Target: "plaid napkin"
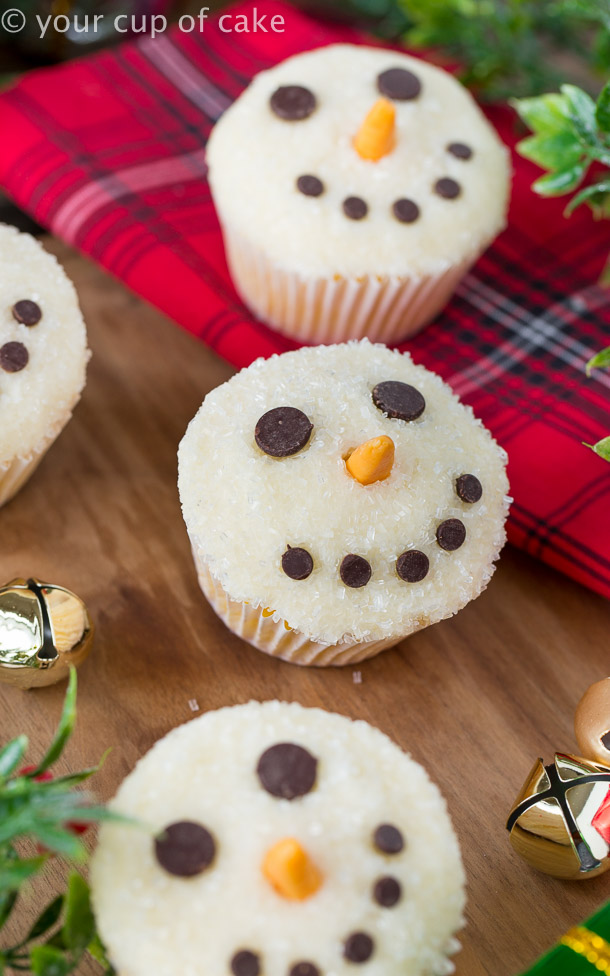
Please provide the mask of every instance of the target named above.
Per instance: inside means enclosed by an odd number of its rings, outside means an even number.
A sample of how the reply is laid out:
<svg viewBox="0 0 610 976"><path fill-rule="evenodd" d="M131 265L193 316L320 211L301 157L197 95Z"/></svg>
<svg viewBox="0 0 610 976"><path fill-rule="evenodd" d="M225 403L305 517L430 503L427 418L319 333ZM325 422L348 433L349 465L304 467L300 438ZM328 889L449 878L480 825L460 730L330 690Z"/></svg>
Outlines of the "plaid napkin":
<svg viewBox="0 0 610 976"><path fill-rule="evenodd" d="M42 224L87 254L239 368L254 360L295 346L255 319L241 305L227 273L219 229L206 180L205 141L215 121L247 84L253 74L297 52L341 40L363 41L350 30L319 23L275 0L257 0L258 14L284 16L285 32L224 32L217 21L206 22L203 32L172 31L60 66L32 72L0 98L0 185ZM529 187L538 170L516 155L510 226L464 280L449 307L429 329L405 345L416 360L441 374L491 429L510 456L509 473L514 501L509 527L512 542L606 596L610 596L610 465L580 445L610 434L610 375L600 371L585 381L583 367L589 356L610 343L610 294L595 285L610 243L607 223L594 221L584 207L567 220L561 215L566 201L537 199ZM498 107L488 114L506 142L514 145L517 123L510 110ZM253 4L247 2L232 11L252 15Z"/></svg>

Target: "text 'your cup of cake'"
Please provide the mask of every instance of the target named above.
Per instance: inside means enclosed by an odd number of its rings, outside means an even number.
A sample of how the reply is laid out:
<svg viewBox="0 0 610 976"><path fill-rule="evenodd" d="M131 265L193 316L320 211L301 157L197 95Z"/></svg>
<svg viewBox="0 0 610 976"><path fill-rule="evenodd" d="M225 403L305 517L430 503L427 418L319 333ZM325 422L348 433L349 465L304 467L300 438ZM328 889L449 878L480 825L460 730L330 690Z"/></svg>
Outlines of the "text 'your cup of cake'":
<svg viewBox="0 0 610 976"><path fill-rule="evenodd" d="M451 957L460 948L456 936L463 924L464 876L458 843L443 799L423 769L381 732L364 722L294 704L254 702L206 714L178 728L156 744L119 788L110 808L136 822L104 824L92 866L92 890L97 922L111 961L121 976L350 976L447 976L455 970Z"/></svg>
<svg viewBox="0 0 610 976"><path fill-rule="evenodd" d="M397 342L417 332L443 308L466 271L505 225L510 179L508 152L466 89L445 71L402 53L351 45L334 45L293 57L258 76L216 124L208 145L209 181L223 232L232 277L246 304L258 317L298 340L330 343L355 338Z"/></svg>
<svg viewBox="0 0 610 976"><path fill-rule="evenodd" d="M233 632L266 653L297 664L332 665L352 664L372 656L418 630L454 614L485 588L505 539L504 524L508 508L506 456L483 425L438 376L412 362L409 356L363 340L340 345L310 347L256 362L207 395L179 448L179 486L183 511L201 587L216 612Z"/></svg>
<svg viewBox="0 0 610 976"><path fill-rule="evenodd" d="M54 256L50 254L32 237L6 225L0 227L0 506L12 498L34 471L46 452L68 421L85 384L86 365L89 357L85 327L74 288Z"/></svg>

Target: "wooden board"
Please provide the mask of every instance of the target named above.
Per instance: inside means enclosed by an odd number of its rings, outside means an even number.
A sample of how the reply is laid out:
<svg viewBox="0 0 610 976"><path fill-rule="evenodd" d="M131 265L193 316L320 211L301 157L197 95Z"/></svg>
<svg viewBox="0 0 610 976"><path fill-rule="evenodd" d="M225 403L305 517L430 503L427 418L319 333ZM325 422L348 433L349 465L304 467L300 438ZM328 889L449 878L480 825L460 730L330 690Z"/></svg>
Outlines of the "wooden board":
<svg viewBox="0 0 610 976"><path fill-rule="evenodd" d="M99 629L92 656L80 671L79 722L64 764L75 768L95 762L108 746L114 751L95 783L100 796L107 800L138 758L165 732L193 717L190 701L201 711L228 704L277 697L336 710L379 726L424 765L443 790L462 843L469 880L468 923L457 968L459 976L515 976L566 929L610 896L610 875L582 883L563 883L535 874L513 855L504 826L506 815L535 757L551 758L554 749L575 751L571 715L585 687L608 673L609 606L605 601L509 547L487 592L456 617L424 631L360 667L362 682L355 683L352 669L305 670L270 659L234 637L217 618L198 589L176 491L176 448L204 393L230 376L230 367L84 259L52 241L79 291L93 352L87 388L74 417L29 484L12 503L0 511L0 580L31 574L73 588L88 604ZM1 739L26 731L31 735L32 755L39 755L56 725L64 688L27 692L0 687ZM44 894L40 891L22 907L22 923ZM98 970L88 962L81 971L88 976Z"/></svg>

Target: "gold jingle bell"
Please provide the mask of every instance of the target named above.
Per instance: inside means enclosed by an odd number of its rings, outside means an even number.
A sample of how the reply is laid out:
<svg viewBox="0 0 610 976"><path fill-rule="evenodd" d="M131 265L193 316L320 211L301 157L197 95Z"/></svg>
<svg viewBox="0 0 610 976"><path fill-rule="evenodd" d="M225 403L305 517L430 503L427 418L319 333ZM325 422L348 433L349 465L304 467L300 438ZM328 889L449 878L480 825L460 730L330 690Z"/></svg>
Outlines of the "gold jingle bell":
<svg viewBox="0 0 610 976"><path fill-rule="evenodd" d="M0 681L25 689L53 684L67 677L70 666L78 666L89 654L93 640L94 627L84 603L70 590L32 578L28 579L17 578L0 589Z"/></svg>
<svg viewBox="0 0 610 976"><path fill-rule="evenodd" d="M582 753L603 764L610 765L610 678L607 677L590 686L581 699L576 709L574 724L576 740Z"/></svg>
<svg viewBox="0 0 610 976"><path fill-rule="evenodd" d="M507 824L512 846L526 862L538 870L558 878L576 880L594 877L610 868L610 767L559 752L552 763L546 766L541 758L536 761L510 813Z"/></svg>

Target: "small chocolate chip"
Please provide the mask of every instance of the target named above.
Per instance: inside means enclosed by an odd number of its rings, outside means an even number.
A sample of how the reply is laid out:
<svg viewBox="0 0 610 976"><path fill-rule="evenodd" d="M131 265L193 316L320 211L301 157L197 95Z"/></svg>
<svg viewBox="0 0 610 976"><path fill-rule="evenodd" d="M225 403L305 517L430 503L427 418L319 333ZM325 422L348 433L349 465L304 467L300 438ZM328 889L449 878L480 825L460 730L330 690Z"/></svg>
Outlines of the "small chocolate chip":
<svg viewBox="0 0 610 976"><path fill-rule="evenodd" d="M400 68L391 68L381 73L377 79L377 86L380 93L391 99L401 101L414 99L419 95L422 87L419 78L412 72L406 69Z"/></svg>
<svg viewBox="0 0 610 976"><path fill-rule="evenodd" d="M380 878L376 881L373 890L373 898L381 907L390 908L396 905L401 898L402 890L400 883L394 878L390 876Z"/></svg>
<svg viewBox="0 0 610 976"><path fill-rule="evenodd" d="M400 830L392 824L381 824L376 829L373 835L373 841L378 850L386 854L394 855L399 853L403 850L405 845L403 836Z"/></svg>
<svg viewBox="0 0 610 976"><path fill-rule="evenodd" d="M270 99L270 106L273 112L283 120L292 121L298 121L308 118L315 111L317 104L315 96L311 90L303 86L296 85L280 86L272 95Z"/></svg>
<svg viewBox="0 0 610 976"><path fill-rule="evenodd" d="M255 440L260 449L270 456L281 458L296 454L308 443L313 426L308 417L299 409L288 406L283 406L272 409L259 418L255 430Z"/></svg>
<svg viewBox="0 0 610 976"><path fill-rule="evenodd" d="M610 731L608 731L602 736L600 740L602 744L606 749L610 750Z"/></svg>
<svg viewBox="0 0 610 976"><path fill-rule="evenodd" d="M467 473L461 475L456 479L455 488L457 494L460 499L468 504L472 504L478 502L482 496L482 484L476 476Z"/></svg>
<svg viewBox="0 0 610 976"><path fill-rule="evenodd" d="M455 157L462 160L469 160L473 154L472 148L467 144L459 142L454 142L447 145L447 151Z"/></svg>
<svg viewBox="0 0 610 976"><path fill-rule="evenodd" d="M297 187L300 192L306 196L313 197L318 197L324 193L324 185L318 177L308 174L299 176L297 183Z"/></svg>
<svg viewBox="0 0 610 976"><path fill-rule="evenodd" d="M436 534L438 545L443 549L450 552L454 551L461 547L466 538L466 529L462 521L456 518L451 518L440 523L437 529Z"/></svg>
<svg viewBox="0 0 610 976"><path fill-rule="evenodd" d="M412 583L419 582L425 578L429 571L429 560L425 553L417 550L409 550L402 553L396 560L396 570L399 577L406 582Z"/></svg>
<svg viewBox="0 0 610 976"><path fill-rule="evenodd" d="M7 372L12 373L18 372L25 368L29 360L29 354L27 349L23 343L16 341L12 341L4 344L0 349L0 367Z"/></svg>
<svg viewBox="0 0 610 976"><path fill-rule="evenodd" d="M397 220L403 223L412 223L416 221L420 215L420 210L417 204L413 201L407 198L401 198L394 202L392 209L393 213Z"/></svg>
<svg viewBox="0 0 610 976"><path fill-rule="evenodd" d="M18 322L27 326L33 326L39 323L42 317L42 312L38 304L31 300L25 300L17 301L12 308L12 312L14 319Z"/></svg>
<svg viewBox="0 0 610 976"><path fill-rule="evenodd" d="M257 766L257 774L264 789L273 796L291 800L309 793L315 785L317 773L317 759L303 747L293 743L278 743L263 752Z"/></svg>
<svg viewBox="0 0 610 976"><path fill-rule="evenodd" d="M372 574L372 570L368 561L364 558L355 554L348 554L343 559L340 566L340 577L345 585L352 588L359 588L365 586L369 581Z"/></svg>
<svg viewBox="0 0 610 976"><path fill-rule="evenodd" d="M304 580L309 577L313 569L313 560L309 552L303 548L289 546L282 556L281 563L283 572L289 577L294 580Z"/></svg>
<svg viewBox="0 0 610 976"><path fill-rule="evenodd" d="M289 976L320 976L320 970L312 962L304 961L295 964L291 967Z"/></svg>
<svg viewBox="0 0 610 976"><path fill-rule="evenodd" d="M423 396L417 389L410 385L399 381L385 381L376 385L372 392L372 397L376 407L385 413L389 418L410 421L417 419L424 412L426 404Z"/></svg>
<svg viewBox="0 0 610 976"><path fill-rule="evenodd" d="M440 179L435 183L434 190L439 196L445 199L454 199L458 197L462 191L459 183L451 178L445 177Z"/></svg>
<svg viewBox="0 0 610 976"><path fill-rule="evenodd" d="M368 961L373 953L374 945L372 938L367 933L361 932L354 932L346 940L344 944L344 957L347 961L360 964Z"/></svg>
<svg viewBox="0 0 610 976"><path fill-rule="evenodd" d="M168 825L154 841L156 858L161 867L170 874L180 877L190 877L198 875L208 868L214 859L216 847L213 837L205 827L198 823L183 821Z"/></svg>
<svg viewBox="0 0 610 976"><path fill-rule="evenodd" d="M230 965L232 973L236 976L259 976L260 970L260 963L259 956L255 953L249 950L240 950L232 957Z"/></svg>
<svg viewBox="0 0 610 976"><path fill-rule="evenodd" d="M359 221L366 217L368 210L368 206L366 202L360 198L355 196L347 197L343 202L343 210L345 214L349 219Z"/></svg>

